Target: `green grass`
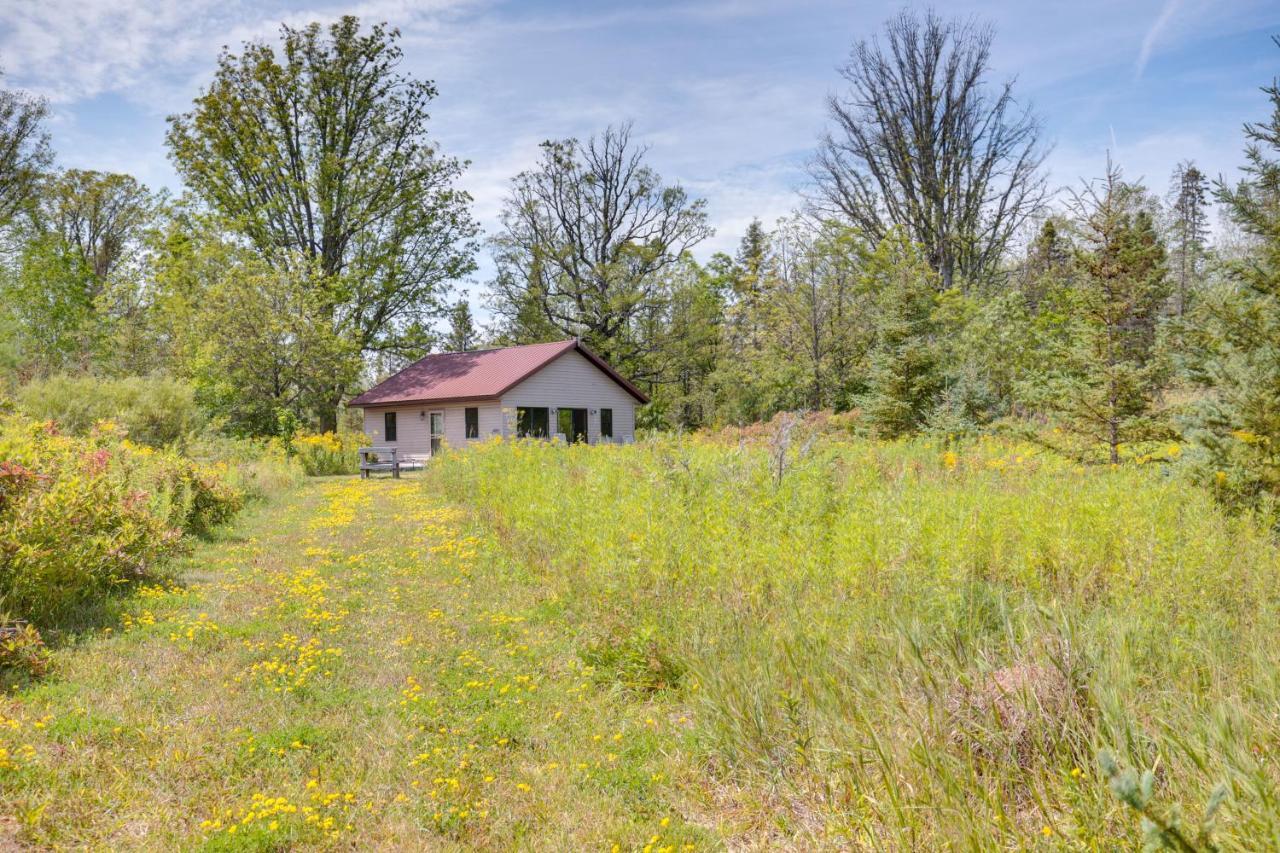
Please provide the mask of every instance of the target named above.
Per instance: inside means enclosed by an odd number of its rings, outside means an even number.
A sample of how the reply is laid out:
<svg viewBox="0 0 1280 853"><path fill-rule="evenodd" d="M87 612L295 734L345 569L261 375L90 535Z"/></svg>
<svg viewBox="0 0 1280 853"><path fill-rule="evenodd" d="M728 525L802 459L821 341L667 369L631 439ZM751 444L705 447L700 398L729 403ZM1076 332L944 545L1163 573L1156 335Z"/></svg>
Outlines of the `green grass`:
<svg viewBox="0 0 1280 853"><path fill-rule="evenodd" d="M143 590L120 624L56 651L52 676L0 703L0 843L89 848L574 849L860 848L877 849L1116 849L1142 845L1140 814L1116 790L1164 822L1178 811L1191 844L1245 850L1280 846L1275 753L1280 744L1279 551L1264 529L1223 515L1209 498L1150 466L1084 469L997 441L974 445L951 457L930 443L822 442L779 477L766 450L692 438L631 447L553 447L537 443L495 444L449 457L416 480L311 480L196 546L172 587ZM1196 837L1205 803L1222 782L1228 792L1210 836ZM1150 781L1107 779L1097 760L1102 749Z"/></svg>

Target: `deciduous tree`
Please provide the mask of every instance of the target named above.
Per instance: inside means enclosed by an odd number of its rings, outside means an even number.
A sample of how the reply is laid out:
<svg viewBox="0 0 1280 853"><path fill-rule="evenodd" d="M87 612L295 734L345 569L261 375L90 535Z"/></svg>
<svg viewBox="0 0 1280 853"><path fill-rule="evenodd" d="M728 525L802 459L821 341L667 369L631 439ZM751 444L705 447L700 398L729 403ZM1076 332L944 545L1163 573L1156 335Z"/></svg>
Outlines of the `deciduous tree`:
<svg viewBox="0 0 1280 853"><path fill-rule="evenodd" d="M476 227L469 213L469 196L454 186L465 164L446 156L427 138L428 108L436 93L435 86L400 73L399 31L379 25L362 34L357 18L347 16L325 30L315 23L299 29L282 26L280 46L250 41L239 55L223 52L213 81L188 113L171 117L168 138L171 159L189 187L256 248L265 262L276 267L303 262L316 308L338 335L363 352L417 352L423 346L422 329L443 311L439 298L446 284L472 271ZM335 383L325 426L333 426L344 387Z"/></svg>
<svg viewBox="0 0 1280 853"><path fill-rule="evenodd" d="M633 144L630 124L610 128L583 143L575 139L544 142L539 166L516 176L502 212L502 232L493 242L498 273L491 286L492 306L509 327L582 337L602 356L626 370L644 369L641 357L652 348L631 327L643 313L654 311L664 297L662 274L688 250L711 234L702 200L691 199L680 185L666 185L644 162L646 148Z"/></svg>
<svg viewBox="0 0 1280 853"><path fill-rule="evenodd" d="M1039 122L1031 111L1015 99L1012 80L991 88L987 82L993 33L992 28L905 10L885 25L883 43L875 39L858 41L841 73L849 88L827 100L833 127L823 139L812 169L817 191L813 201L824 212L844 218L876 242L885 237L893 226L902 226L910 238L922 246L942 290L964 282L976 282L997 271L1010 238L1039 209L1046 196Z"/></svg>

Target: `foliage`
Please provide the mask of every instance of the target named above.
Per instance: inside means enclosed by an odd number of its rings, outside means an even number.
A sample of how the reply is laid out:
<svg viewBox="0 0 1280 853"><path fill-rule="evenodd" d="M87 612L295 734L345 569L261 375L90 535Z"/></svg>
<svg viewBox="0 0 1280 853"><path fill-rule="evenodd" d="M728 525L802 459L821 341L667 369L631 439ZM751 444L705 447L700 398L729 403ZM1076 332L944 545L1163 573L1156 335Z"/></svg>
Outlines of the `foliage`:
<svg viewBox="0 0 1280 853"><path fill-rule="evenodd" d="M865 265L863 288L873 294L874 330L868 360L868 391L861 401L861 407L875 433L887 437L897 437L920 430L937 404L941 390L939 300L936 279L916 247L899 232L891 232L871 253Z"/></svg>
<svg viewBox="0 0 1280 853"><path fill-rule="evenodd" d="M683 253L711 235L703 200L691 199L679 185L664 186L659 176L643 162L646 149L632 145L630 124L610 128L585 143L572 139L544 142L539 166L516 176L502 214L502 232L493 242L497 274L491 286L493 308L506 321L508 334L518 343L534 343L552 336L579 336L606 360L643 379L645 345L634 326L649 312L663 310L662 273L678 261Z"/></svg>
<svg viewBox="0 0 1280 853"><path fill-rule="evenodd" d="M1233 220L1256 241L1250 254L1227 265L1232 287L1213 292L1197 315L1193 333L1192 373L1210 395L1200 403L1192 428L1207 457L1201 475L1230 503L1247 506L1273 502L1280 493L1280 82L1265 88L1271 99L1272 114L1265 123L1245 125L1247 138L1245 178L1237 187L1219 186L1219 196Z"/></svg>
<svg viewBox="0 0 1280 853"><path fill-rule="evenodd" d="M55 234L45 233L32 236L22 243L13 264L0 272L0 308L11 336L13 353L23 373L38 375L86 368L102 350L103 326L95 310L95 286L92 273L81 254Z"/></svg>
<svg viewBox="0 0 1280 853"><path fill-rule="evenodd" d="M378 24L362 34L358 20L347 15L324 30L316 23L298 29L282 26L280 48L261 41L246 43L239 55L223 52L213 81L187 114L171 117L168 143L172 160L189 187L254 247L266 263L286 267L285 279L304 270L320 315L332 321L331 335L358 351L420 352L424 346L423 325L436 315L443 286L472 272L475 228L468 210L469 196L454 187L464 164L443 155L427 138L428 106L437 94L434 85L397 72L402 56L398 31ZM320 424L332 428L345 384L335 380Z"/></svg>
<svg viewBox="0 0 1280 853"><path fill-rule="evenodd" d="M40 678L48 673L50 666L50 655L38 630L33 625L24 622L0 626L0 686L8 686Z"/></svg>
<svg viewBox="0 0 1280 853"><path fill-rule="evenodd" d="M353 474L358 472L358 448L370 445L370 440L367 436L356 433L324 433L320 434L300 434L291 438L289 445L290 454L296 458L307 476Z"/></svg>
<svg viewBox="0 0 1280 853"><path fill-rule="evenodd" d="M11 415L0 418L0 564L0 613L34 622L39 627L69 625L90 618L91 611L124 587L157 579L166 560L182 550L184 533L204 533L231 517L242 506L244 494L229 484L219 469L202 467L176 454L133 444L111 425L103 423L82 437L66 436L50 425Z"/></svg>
<svg viewBox="0 0 1280 853"><path fill-rule="evenodd" d="M40 180L52 158L47 135L42 126L48 112L47 102L20 92L0 88L0 228L7 226L35 201Z"/></svg>
<svg viewBox="0 0 1280 853"><path fill-rule="evenodd" d="M129 377L118 379L96 377L91 375L69 376L62 375L34 381L23 386L16 394L16 404L19 410L34 420L54 423L59 430L78 436L88 435L100 421L113 421L131 441L152 447L183 446L204 426L206 417L196 401L195 391L191 385L168 377Z"/></svg>

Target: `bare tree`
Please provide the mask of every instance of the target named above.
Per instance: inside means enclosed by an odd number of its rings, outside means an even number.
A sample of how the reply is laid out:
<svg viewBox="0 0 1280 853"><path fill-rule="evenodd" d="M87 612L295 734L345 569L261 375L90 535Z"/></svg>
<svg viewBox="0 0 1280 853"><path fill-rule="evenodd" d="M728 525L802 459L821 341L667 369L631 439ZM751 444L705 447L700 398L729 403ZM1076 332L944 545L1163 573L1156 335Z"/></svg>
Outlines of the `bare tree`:
<svg viewBox="0 0 1280 853"><path fill-rule="evenodd" d="M969 284L994 272L1011 237L1042 204L1048 191L1041 167L1046 153L1040 143L1040 124L1029 108L1019 108L1010 80L993 91L985 84L994 30L968 22L944 21L931 11L922 18L906 10L885 24L885 45L877 39L859 41L840 73L850 86L845 94L829 97L828 108L834 127L823 139L811 170L817 187L813 202L825 215L841 216L877 242L896 224L922 245L944 288L952 287L957 276Z"/></svg>
<svg viewBox="0 0 1280 853"><path fill-rule="evenodd" d="M35 199L40 177L52 160L47 134L42 130L42 123L47 114L47 106L44 100L32 97L20 92L0 89L0 226L7 224L29 203Z"/></svg>
<svg viewBox="0 0 1280 853"><path fill-rule="evenodd" d="M707 224L704 200L692 200L681 186L663 186L660 177L642 162L648 149L631 144L631 124L623 124L583 143L574 139L544 142L540 165L515 177L502 217L503 232L493 241L498 274L491 286L492 307L508 323L510 336L520 339L556 334L582 336L605 357L626 364L642 353L645 344L630 333L632 324L663 297L663 272L687 250L713 233Z"/></svg>

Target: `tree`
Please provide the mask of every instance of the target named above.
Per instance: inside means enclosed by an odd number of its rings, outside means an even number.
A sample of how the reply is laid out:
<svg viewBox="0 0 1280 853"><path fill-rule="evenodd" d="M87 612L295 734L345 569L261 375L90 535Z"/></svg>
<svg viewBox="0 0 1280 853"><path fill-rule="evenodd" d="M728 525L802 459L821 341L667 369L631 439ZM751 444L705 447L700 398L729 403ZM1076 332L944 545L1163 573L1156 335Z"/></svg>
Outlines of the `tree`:
<svg viewBox="0 0 1280 853"><path fill-rule="evenodd" d="M1250 250L1227 264L1233 287L1215 294L1200 309L1199 357L1195 376L1211 393L1198 412L1195 439L1206 450L1208 478L1222 496L1251 505L1280 496L1280 155L1280 83L1274 82L1262 90L1270 96L1272 111L1268 121L1244 125L1247 140L1245 178L1234 186L1219 181L1215 194L1234 222L1250 239Z"/></svg>
<svg viewBox="0 0 1280 853"><path fill-rule="evenodd" d="M689 249L713 233L706 223L705 201L691 200L680 186L663 186L660 177L643 162L647 149L632 145L630 124L611 128L584 144L575 139L544 142L540 165L515 177L501 217L502 232L493 242L497 274L491 285L491 305L510 328L533 329L555 334L581 337L611 363L633 373L652 345L634 334L633 326L643 314L659 309L664 296L662 274Z"/></svg>
<svg viewBox="0 0 1280 853"><path fill-rule="evenodd" d="M274 267L304 264L319 313L360 352L419 352L424 345L426 324L440 313L439 297L446 284L473 271L476 228L469 212L469 196L454 186L465 164L443 155L427 138L428 106L437 93L434 85L400 74L399 31L379 25L362 35L357 19L348 15L323 32L317 23L298 30L282 26L280 52L265 42L247 42L239 56L223 51L213 82L188 113L171 117L167 139L172 160L186 184ZM335 382L324 426L333 427L344 386Z"/></svg>
<svg viewBox="0 0 1280 853"><path fill-rule="evenodd" d="M1104 180L1087 185L1074 199L1078 244L1073 261L1076 273L1070 328L1042 394L1057 414L1060 430L1080 444L1059 448L1089 459L1099 445L1104 448L1107 460L1118 463L1122 445L1167 437L1170 430L1155 415L1155 403L1168 375L1167 367L1157 350L1157 327L1169 290L1165 251L1155 229L1146 194L1141 186L1124 182L1118 169L1109 165Z"/></svg>
<svg viewBox="0 0 1280 853"><path fill-rule="evenodd" d="M940 359L940 341L938 274L933 271L921 251L901 229L895 229L879 242L867 258L862 275L863 289L873 297L873 338L868 357L868 390L860 401L866 421L877 435L892 439L921 429L939 402L943 386Z"/></svg>
<svg viewBox="0 0 1280 853"><path fill-rule="evenodd" d="M1208 181L1192 161L1184 161L1174 169L1170 194L1170 208L1171 218L1169 230L1171 262L1175 286L1175 311L1180 317L1186 314L1192 297L1202 281L1208 235L1207 208Z"/></svg>
<svg viewBox="0 0 1280 853"><path fill-rule="evenodd" d="M943 290L961 282L977 282L994 273L1012 236L1040 208L1046 196L1039 122L1029 109L1019 109L1010 80L991 92L986 85L993 29L904 11L885 25L886 46L875 40L857 42L841 73L850 89L828 99L828 111L835 128L824 137L811 170L817 186L815 205L826 214L844 218L877 243L895 226L903 227L910 238L922 246Z"/></svg>
<svg viewBox="0 0 1280 853"><path fill-rule="evenodd" d="M687 254L664 273L666 294L662 311L646 334L653 338L655 353L652 357L650 371L655 376L650 386L652 403L646 408L645 415L648 426L694 429L708 425L716 417L717 391L713 378L721 362L724 339L722 327L725 315L725 296L731 278L729 258L721 254L702 266Z"/></svg>
<svg viewBox="0 0 1280 853"><path fill-rule="evenodd" d="M767 306L768 276L767 266L771 251L770 238L759 219L753 219L740 242L738 251L734 259L735 267L732 279L732 316L730 330L736 349L759 348L762 329L763 313Z"/></svg>
<svg viewBox="0 0 1280 853"><path fill-rule="evenodd" d="M325 313L325 305L301 261L273 268L255 256L241 257L236 265L222 269L204 294L195 314L186 371L196 386L197 398L234 434L262 435L275 433L285 411L292 421L324 426L335 386L344 387L357 379L360 365L359 354L349 340L336 334Z"/></svg>
<svg viewBox="0 0 1280 853"><path fill-rule="evenodd" d="M463 352L475 349L477 341L477 334L468 301L460 298L449 311L450 326L449 331L444 343L445 351L452 352Z"/></svg>
<svg viewBox="0 0 1280 853"><path fill-rule="evenodd" d="M0 282L0 309L6 313L11 335L11 348L27 378L61 372L79 372L90 367L102 341L102 326L98 318L94 299L96 288L93 273L80 253L54 233L37 233L27 235L15 263Z"/></svg>
<svg viewBox="0 0 1280 853"><path fill-rule="evenodd" d="M0 89L0 227L6 226L36 198L40 179L52 160L47 135L41 125L48 114L46 101L15 91Z"/></svg>
<svg viewBox="0 0 1280 853"><path fill-rule="evenodd" d="M790 380L795 392L795 404L814 409L847 408L852 401L848 390L862 379L851 375L852 367L865 354L866 342L859 340L855 328L859 313L855 310L865 249L859 235L835 222L812 223L799 216L785 222L770 238L775 250L775 267L767 317L771 332L769 357L792 366L797 373Z"/></svg>
<svg viewBox="0 0 1280 853"><path fill-rule="evenodd" d="M39 218L40 225L53 231L69 246L78 251L97 281L104 283L123 265L133 261L148 228L153 225L162 199L130 175L71 169L57 175L42 194Z"/></svg>

